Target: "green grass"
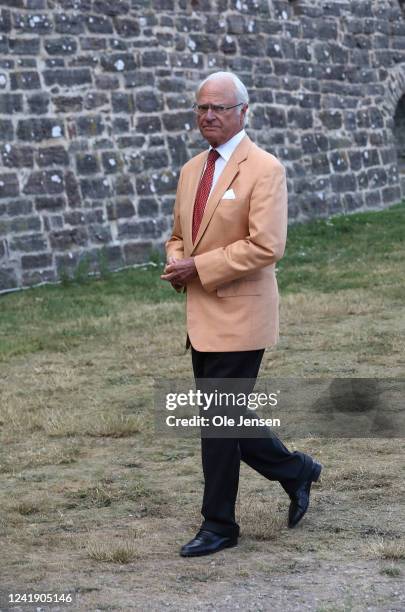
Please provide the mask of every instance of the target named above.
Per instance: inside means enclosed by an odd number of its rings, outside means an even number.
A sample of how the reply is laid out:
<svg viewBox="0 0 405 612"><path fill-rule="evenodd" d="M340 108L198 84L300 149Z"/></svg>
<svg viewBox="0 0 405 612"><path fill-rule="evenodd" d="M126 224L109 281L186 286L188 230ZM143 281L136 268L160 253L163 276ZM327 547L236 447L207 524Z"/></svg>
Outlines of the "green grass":
<svg viewBox="0 0 405 612"><path fill-rule="evenodd" d="M169 284L160 280L161 266L146 266L110 274L101 279L92 279L51 286L45 286L0 296L0 361L14 355L22 355L43 350L67 351L85 339L112 333L120 313L131 310L135 313L139 305L182 301L184 296L173 291ZM405 260L405 202L383 211L338 216L327 220L319 220L300 225L294 225L289 228L287 248L284 258L277 264L279 285L282 292L333 292L345 289L379 287L397 299L405 299L405 283L398 276Z"/></svg>
<svg viewBox="0 0 405 612"><path fill-rule="evenodd" d="M308 291L332 292L345 289L362 288L366 289L381 284L387 284L387 270L405 259L405 202L382 211L338 216L325 220L319 220L304 224L289 227L287 247L284 258L277 264L279 285L282 291ZM396 285L399 279L391 278Z"/></svg>

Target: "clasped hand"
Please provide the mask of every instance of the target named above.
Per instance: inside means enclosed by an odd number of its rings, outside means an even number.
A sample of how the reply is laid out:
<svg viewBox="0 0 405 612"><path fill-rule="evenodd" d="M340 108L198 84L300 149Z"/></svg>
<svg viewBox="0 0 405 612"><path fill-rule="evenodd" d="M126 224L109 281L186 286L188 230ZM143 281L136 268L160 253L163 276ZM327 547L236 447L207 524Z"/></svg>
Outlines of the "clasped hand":
<svg viewBox="0 0 405 612"><path fill-rule="evenodd" d="M164 269L164 274L160 276L162 280L165 280L170 282L174 288L178 289L188 284L187 283L198 275L196 267L194 262L194 258L177 259L173 257L170 257Z"/></svg>

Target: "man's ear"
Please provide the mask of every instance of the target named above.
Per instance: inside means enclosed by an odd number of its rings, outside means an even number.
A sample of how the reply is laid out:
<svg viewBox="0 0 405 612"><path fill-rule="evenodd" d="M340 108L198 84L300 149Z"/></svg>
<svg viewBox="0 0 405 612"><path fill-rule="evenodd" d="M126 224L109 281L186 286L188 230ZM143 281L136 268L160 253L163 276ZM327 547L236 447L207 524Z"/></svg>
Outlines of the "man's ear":
<svg viewBox="0 0 405 612"><path fill-rule="evenodd" d="M246 125L247 121L248 111L249 106L247 102L242 108L241 113L242 117L242 121L241 123L242 125Z"/></svg>

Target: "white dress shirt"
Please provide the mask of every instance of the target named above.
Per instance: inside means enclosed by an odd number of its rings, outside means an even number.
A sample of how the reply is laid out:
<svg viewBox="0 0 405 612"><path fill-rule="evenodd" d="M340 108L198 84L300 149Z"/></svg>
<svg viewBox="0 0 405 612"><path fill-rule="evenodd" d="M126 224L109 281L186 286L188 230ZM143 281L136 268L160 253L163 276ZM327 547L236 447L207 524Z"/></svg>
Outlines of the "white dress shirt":
<svg viewBox="0 0 405 612"><path fill-rule="evenodd" d="M220 157L216 160L213 181L211 189L210 194L214 188L220 176L231 156L234 151L246 134L245 130L243 129L236 134L230 139L225 143L216 147L216 151L219 153ZM214 149L211 145L209 150Z"/></svg>

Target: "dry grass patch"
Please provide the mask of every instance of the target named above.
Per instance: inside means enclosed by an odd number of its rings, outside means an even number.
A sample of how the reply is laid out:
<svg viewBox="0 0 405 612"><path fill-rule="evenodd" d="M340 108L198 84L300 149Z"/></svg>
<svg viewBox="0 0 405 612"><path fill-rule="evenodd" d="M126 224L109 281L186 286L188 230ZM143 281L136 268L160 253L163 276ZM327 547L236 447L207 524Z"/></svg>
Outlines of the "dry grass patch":
<svg viewBox="0 0 405 612"><path fill-rule="evenodd" d="M88 423L85 429L86 434L90 436L101 437L111 437L120 438L134 435L141 432L144 427L144 419L138 415L127 415L112 413L104 413L106 414L101 414L96 422Z"/></svg>
<svg viewBox="0 0 405 612"><path fill-rule="evenodd" d="M360 465L347 467L328 471L327 477L324 477L323 484L329 488L340 491L345 491L367 489L386 489L391 487L393 479L392 473L388 469L385 472L376 470L372 471Z"/></svg>
<svg viewBox="0 0 405 612"><path fill-rule="evenodd" d="M402 348L404 347L404 339L402 334L394 331L379 331L375 329L370 329L353 335L350 346L354 346L358 352L360 357L364 358L370 356L392 355L396 353L400 353Z"/></svg>
<svg viewBox="0 0 405 612"><path fill-rule="evenodd" d="M194 565L188 565L183 569L182 573L176 576L176 582L181 584L198 583L207 583L220 581L224 578L225 574L221 567L221 563L223 554L230 555L233 549L232 548L222 553L217 553L214 563L212 560L208 566L206 559L200 558L192 559L191 562Z"/></svg>
<svg viewBox="0 0 405 612"><path fill-rule="evenodd" d="M380 570L380 574L385 575L392 577L398 577L402 575L401 569L393 564L392 565L385 567Z"/></svg>
<svg viewBox="0 0 405 612"><path fill-rule="evenodd" d="M42 515L46 515L55 509L54 501L48 496L41 494L33 494L21 499L13 496L5 503L5 508L8 514L20 515L21 516Z"/></svg>
<svg viewBox="0 0 405 612"><path fill-rule="evenodd" d="M109 482L101 481L95 485L82 487L75 490L65 492L65 497L68 501L66 507L71 508L73 507L82 509L95 507L100 508L110 506L115 503L120 503L129 501L134 502L147 498L153 503L157 503L161 501L159 495L148 489L142 481L137 481L131 482L126 479L122 479L117 482Z"/></svg>
<svg viewBox="0 0 405 612"><path fill-rule="evenodd" d="M104 540L93 539L88 542L86 549L87 555L93 560L101 562L109 562L121 564L127 564L142 558L145 556L139 551L136 541L124 539L118 541L112 538L102 539Z"/></svg>
<svg viewBox="0 0 405 612"><path fill-rule="evenodd" d="M247 495L237 505L237 515L244 535L255 540L260 541L276 540L280 536L280 532L286 528L286 520L285 516L277 512L277 508L272 504L260 501L253 495Z"/></svg>
<svg viewBox="0 0 405 612"><path fill-rule="evenodd" d="M142 429L144 421L139 415L125 415L121 413L107 411L104 407L101 411L96 404L93 408L85 412L81 411L69 411L63 408L47 408L32 416L32 421L35 422L37 428L42 430L48 435L52 437L61 437L79 435L87 435L93 437L105 437L120 438L134 435L139 433Z"/></svg>
<svg viewBox="0 0 405 612"><path fill-rule="evenodd" d="M0 391L0 424L4 432L7 432L7 438L11 434L19 434L27 432L31 432L38 428L32 411L32 402L20 392L13 389L10 392Z"/></svg>
<svg viewBox="0 0 405 612"><path fill-rule="evenodd" d="M284 322L291 324L298 324L315 318L318 320L324 318L330 318L334 319L354 315L359 316L372 314L384 310L385 304L385 300L383 296L375 296L371 297L369 290L347 290L337 293L315 293L311 292L287 294L281 296L281 312Z"/></svg>
<svg viewBox="0 0 405 612"><path fill-rule="evenodd" d="M38 441L34 440L31 446L26 445L22 448L17 448L0 457L0 473L15 473L27 469L50 465L69 465L77 461L80 454L80 447L75 444L71 446L65 446L60 447L53 444L48 445L46 441Z"/></svg>
<svg viewBox="0 0 405 612"><path fill-rule="evenodd" d="M39 513L40 511L40 503L33 501L26 500L18 503L13 509L14 511L23 516L26 516Z"/></svg>
<svg viewBox="0 0 405 612"><path fill-rule="evenodd" d="M73 507L87 508L92 507L103 507L110 506L112 502L117 500L117 496L110 488L105 485L100 485L78 490L74 492L71 492L66 496L73 502L67 505Z"/></svg>
<svg viewBox="0 0 405 612"><path fill-rule="evenodd" d="M380 538L372 541L368 545L369 551L372 555L372 556L380 559L397 561L405 559L405 538L400 538L396 540L391 540Z"/></svg>
<svg viewBox="0 0 405 612"><path fill-rule="evenodd" d="M145 526L138 525L129 529L124 533L121 532L119 536L112 535L104 532L96 533L89 533L85 545L85 549L88 556L96 561L105 562L110 562L122 564L126 564L141 559L145 559L150 548L151 536Z"/></svg>
<svg viewBox="0 0 405 612"><path fill-rule="evenodd" d="M185 465L181 468L178 469L177 474L181 476L199 476L200 474L200 467L194 464L188 464L190 465Z"/></svg>

